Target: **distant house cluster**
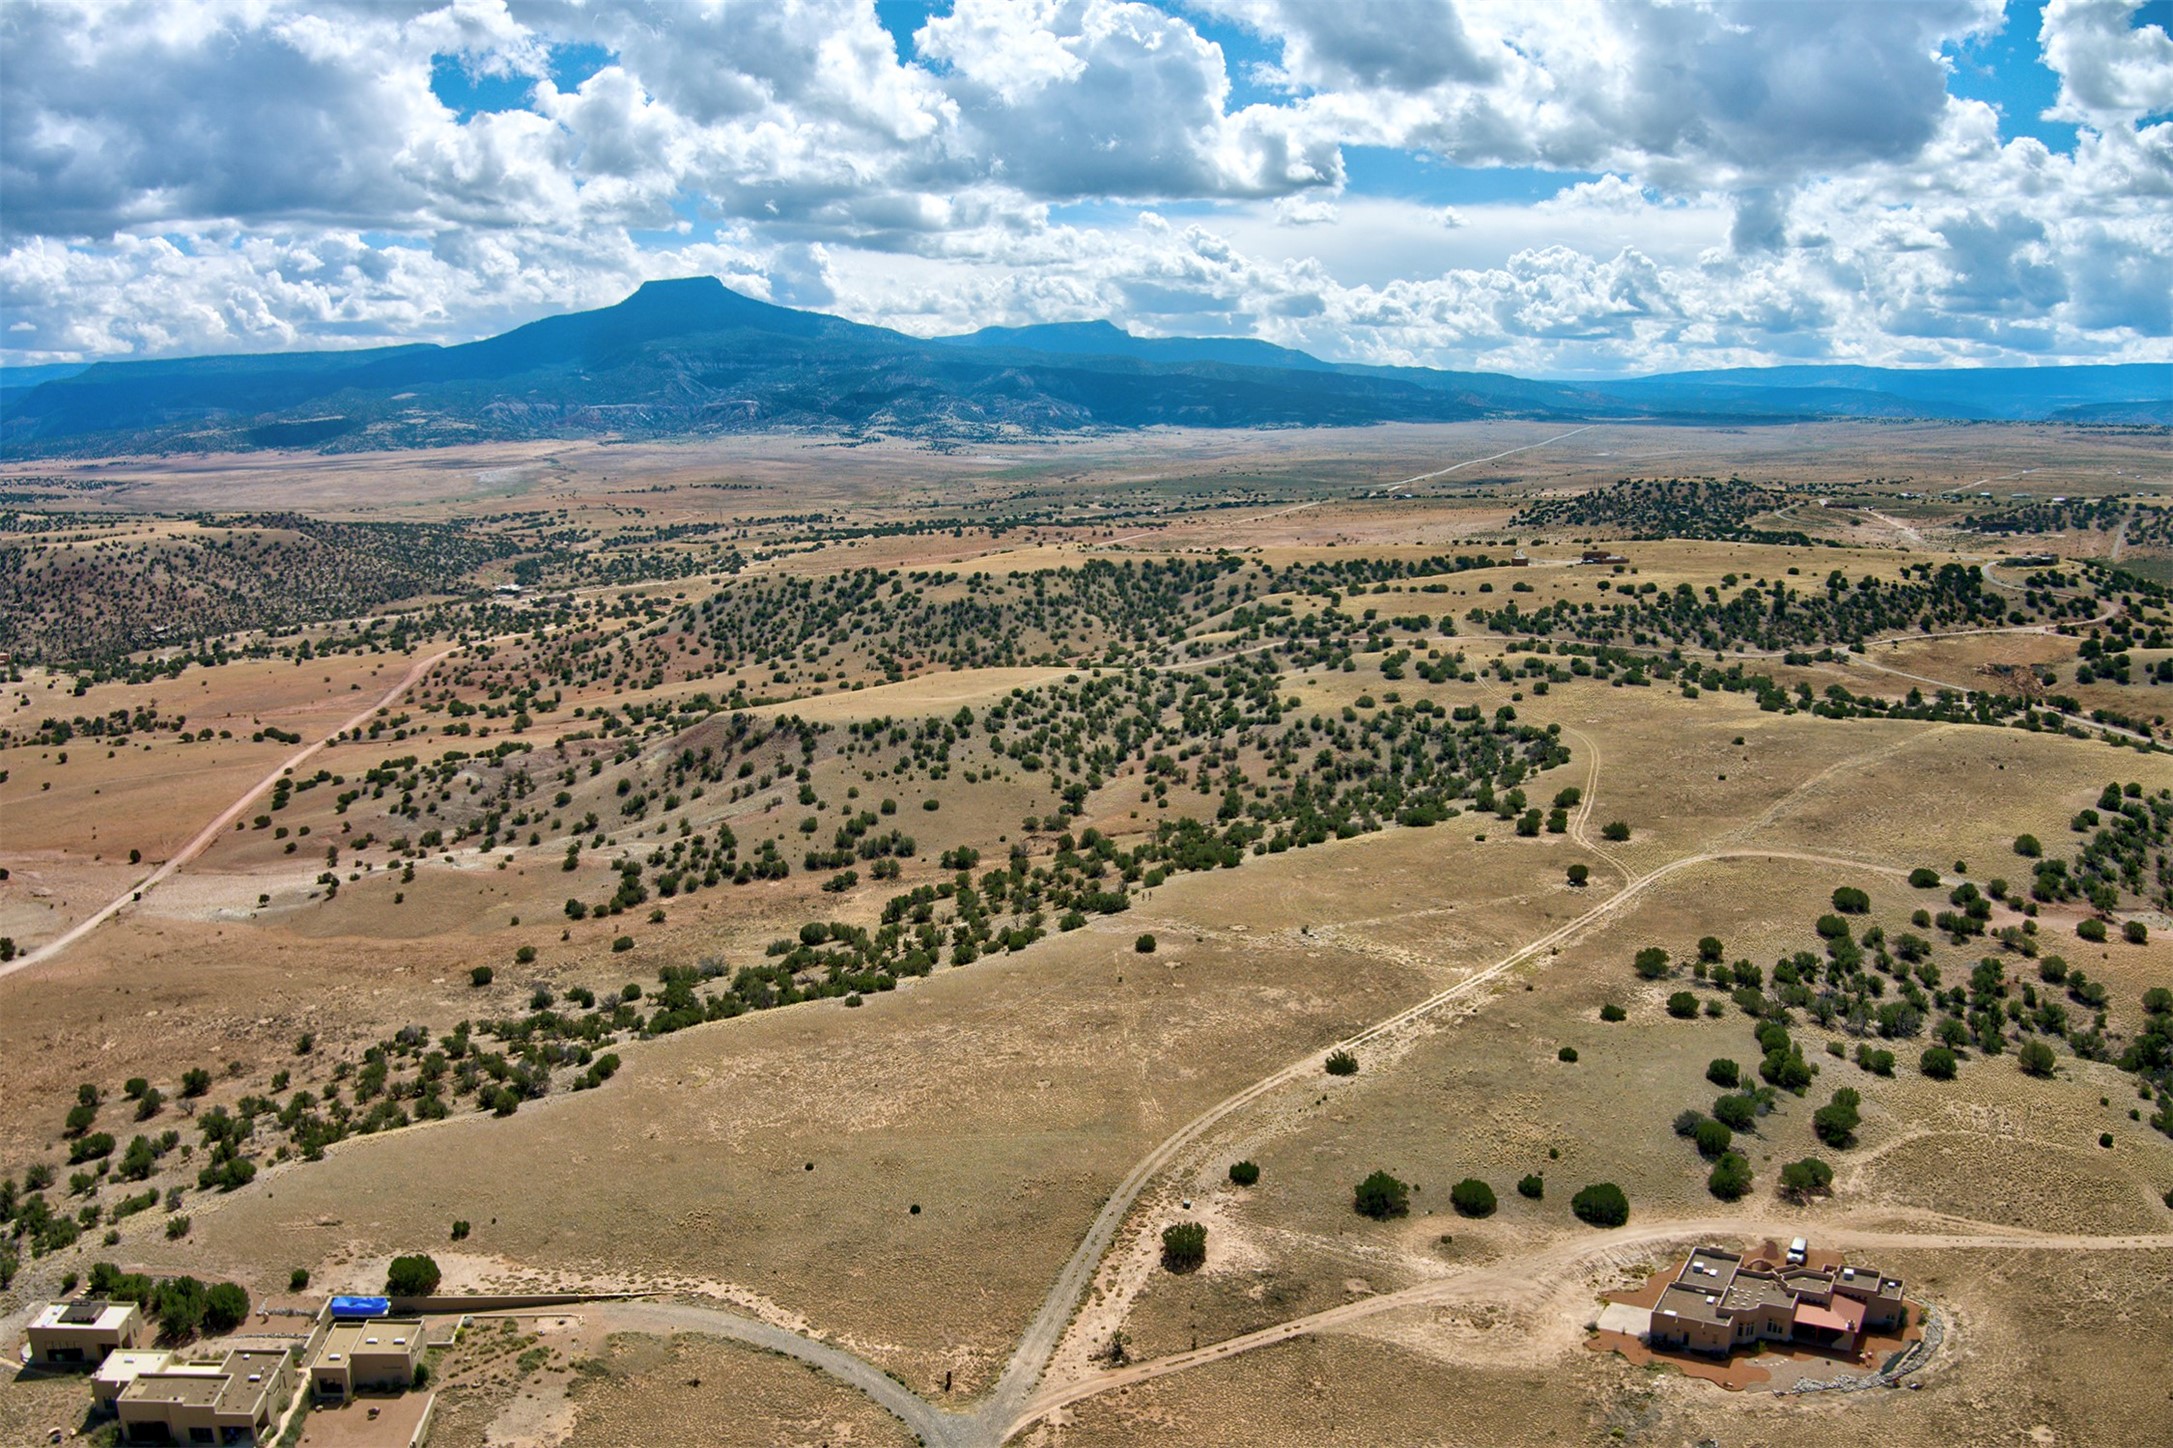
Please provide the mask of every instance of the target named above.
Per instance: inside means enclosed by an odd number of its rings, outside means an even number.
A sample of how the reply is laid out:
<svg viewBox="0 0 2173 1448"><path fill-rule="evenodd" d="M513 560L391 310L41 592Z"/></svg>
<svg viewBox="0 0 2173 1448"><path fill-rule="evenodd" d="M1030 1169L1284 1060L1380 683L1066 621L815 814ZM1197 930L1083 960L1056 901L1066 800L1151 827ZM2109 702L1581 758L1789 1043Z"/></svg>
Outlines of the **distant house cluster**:
<svg viewBox="0 0 2173 1448"><path fill-rule="evenodd" d="M1626 564L1630 561L1624 556L1602 547L1584 548L1579 562L1586 565L1615 565Z"/></svg>
<svg viewBox="0 0 2173 1448"><path fill-rule="evenodd" d="M47 1370L89 1370L96 1406L117 1420L121 1442L132 1444L267 1444L274 1440L304 1382L318 1409L336 1409L362 1396L396 1397L417 1383L426 1344L425 1322L419 1317L392 1317L386 1298L334 1298L312 1321L307 1335L230 1338L169 1351L149 1349L154 1329L138 1304L90 1299L50 1304L34 1316L27 1328L29 1366ZM426 1438L435 1401L425 1393L407 1412L367 1412L367 1442L387 1448L414 1448Z"/></svg>
<svg viewBox="0 0 2173 1448"><path fill-rule="evenodd" d="M1649 1341L1654 1348L1679 1348L1721 1357L1763 1341L1794 1342L1849 1352L1857 1351L1866 1332L1886 1332L1906 1324L1902 1281L1868 1267L1834 1265L1821 1268L1805 1265L1801 1248L1790 1251L1788 1261L1777 1265L1706 1245L1693 1252L1652 1309Z"/></svg>

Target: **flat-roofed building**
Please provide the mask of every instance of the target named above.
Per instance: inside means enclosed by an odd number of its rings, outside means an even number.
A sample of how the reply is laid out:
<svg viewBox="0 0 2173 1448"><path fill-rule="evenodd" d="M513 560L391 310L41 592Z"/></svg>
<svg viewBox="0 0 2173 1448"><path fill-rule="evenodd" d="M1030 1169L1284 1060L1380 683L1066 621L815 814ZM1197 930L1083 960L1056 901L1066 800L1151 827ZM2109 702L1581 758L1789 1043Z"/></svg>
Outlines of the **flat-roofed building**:
<svg viewBox="0 0 2173 1448"><path fill-rule="evenodd" d="M118 1350L109 1354L93 1373L92 1384L94 1398L109 1410L123 1390L141 1374L165 1370L174 1360L174 1354L155 1350Z"/></svg>
<svg viewBox="0 0 2173 1448"><path fill-rule="evenodd" d="M84 1299L50 1304L34 1317L27 1330L32 1366L58 1369L95 1367L113 1351L138 1348L150 1339L150 1326L139 1305L132 1303Z"/></svg>
<svg viewBox="0 0 2173 1448"><path fill-rule="evenodd" d="M1855 1352L1864 1332L1893 1330L1907 1321L1902 1281L1867 1267L1839 1266L1820 1269L1801 1265L1778 1270L1761 1261L1746 1264L1737 1253L1703 1245L1692 1252L1652 1309L1648 1339L1656 1347L1685 1349L1718 1356L1765 1341L1797 1342Z"/></svg>
<svg viewBox="0 0 2173 1448"><path fill-rule="evenodd" d="M200 1444L245 1445L269 1442L295 1388L295 1374L292 1354L269 1349L242 1349L226 1352L218 1361L173 1359L157 1371L138 1372L113 1401L123 1440L133 1444Z"/></svg>
<svg viewBox="0 0 2173 1448"><path fill-rule="evenodd" d="M412 1385L424 1350L424 1324L420 1318L380 1318L357 1321L332 1322L309 1365L311 1391L322 1402L344 1401L358 1393L403 1391Z"/></svg>

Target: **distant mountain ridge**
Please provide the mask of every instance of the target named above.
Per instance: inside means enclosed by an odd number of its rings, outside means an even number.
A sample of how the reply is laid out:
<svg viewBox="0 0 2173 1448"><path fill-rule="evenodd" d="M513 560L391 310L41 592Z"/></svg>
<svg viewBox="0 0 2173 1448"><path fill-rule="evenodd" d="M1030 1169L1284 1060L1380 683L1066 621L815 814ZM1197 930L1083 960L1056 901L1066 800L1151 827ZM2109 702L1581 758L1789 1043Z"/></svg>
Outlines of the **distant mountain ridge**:
<svg viewBox="0 0 2173 1448"><path fill-rule="evenodd" d="M649 282L617 306L549 317L475 343L92 364L0 377L0 457L292 447L344 451L561 436L655 437L784 428L966 437L1160 425L1217 427L1346 425L1501 416L1547 419L1780 420L1827 417L1916 417L2173 425L2173 368L2139 366L1917 371L1844 366L1690 372L1601 382L1534 381L1497 373L1338 364L1251 338L1140 338L1107 322L1043 324L929 339L760 301L706 277Z"/></svg>

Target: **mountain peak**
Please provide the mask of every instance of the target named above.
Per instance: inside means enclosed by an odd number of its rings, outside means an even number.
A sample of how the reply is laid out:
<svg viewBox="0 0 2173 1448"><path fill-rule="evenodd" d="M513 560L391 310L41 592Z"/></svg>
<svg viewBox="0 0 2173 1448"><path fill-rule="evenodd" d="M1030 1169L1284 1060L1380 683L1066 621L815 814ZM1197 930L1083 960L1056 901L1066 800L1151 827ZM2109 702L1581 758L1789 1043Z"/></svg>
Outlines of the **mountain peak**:
<svg viewBox="0 0 2173 1448"><path fill-rule="evenodd" d="M696 298L713 301L726 294L749 300L728 288L715 276L700 275L644 281L622 304L641 303L681 302Z"/></svg>

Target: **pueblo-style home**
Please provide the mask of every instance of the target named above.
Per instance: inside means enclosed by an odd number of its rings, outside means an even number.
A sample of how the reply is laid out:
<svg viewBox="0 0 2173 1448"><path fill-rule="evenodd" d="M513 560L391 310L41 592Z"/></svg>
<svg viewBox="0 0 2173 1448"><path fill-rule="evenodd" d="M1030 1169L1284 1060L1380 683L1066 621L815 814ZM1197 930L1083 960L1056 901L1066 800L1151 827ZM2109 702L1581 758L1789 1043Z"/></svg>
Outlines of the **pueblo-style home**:
<svg viewBox="0 0 2173 1448"><path fill-rule="evenodd" d="M1873 1268L1842 1265L1818 1268L1801 1265L1776 1265L1706 1245L1694 1251L1652 1310L1648 1341L1656 1348L1680 1348L1721 1357L1761 1341L1791 1342L1855 1353L1865 1332L1894 1330L1906 1321L1902 1282Z"/></svg>

